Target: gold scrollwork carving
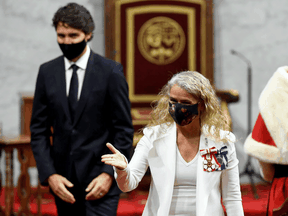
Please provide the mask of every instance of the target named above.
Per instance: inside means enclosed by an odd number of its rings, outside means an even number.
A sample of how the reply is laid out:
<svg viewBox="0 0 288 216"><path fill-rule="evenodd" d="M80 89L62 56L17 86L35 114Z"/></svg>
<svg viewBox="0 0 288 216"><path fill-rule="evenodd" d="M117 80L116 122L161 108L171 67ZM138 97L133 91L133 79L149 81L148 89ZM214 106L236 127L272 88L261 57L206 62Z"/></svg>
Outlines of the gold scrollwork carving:
<svg viewBox="0 0 288 216"><path fill-rule="evenodd" d="M137 41L140 52L146 60L157 65L165 65L173 62L180 57L185 47L186 41L185 34L181 26L174 20L170 18L162 16L158 16L151 19L145 22L141 27L139 31Z"/></svg>

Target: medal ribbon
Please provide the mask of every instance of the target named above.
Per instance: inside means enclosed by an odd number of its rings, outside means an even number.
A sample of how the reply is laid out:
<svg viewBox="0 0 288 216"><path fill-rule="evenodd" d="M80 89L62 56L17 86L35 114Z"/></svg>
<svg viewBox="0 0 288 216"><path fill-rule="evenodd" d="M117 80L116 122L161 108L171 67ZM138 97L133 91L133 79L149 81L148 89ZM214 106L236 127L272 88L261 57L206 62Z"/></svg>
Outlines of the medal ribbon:
<svg viewBox="0 0 288 216"><path fill-rule="evenodd" d="M211 157L212 160L212 156L213 157L216 163L220 168L221 166L221 165L217 160L215 154L217 154L217 150L215 146L213 147L204 149L200 149L200 152L201 156L205 158L206 160L207 155L209 159Z"/></svg>
<svg viewBox="0 0 288 216"><path fill-rule="evenodd" d="M200 152L201 156L208 154L212 154L213 155L217 153L217 151L216 147L210 147L212 148L200 149Z"/></svg>

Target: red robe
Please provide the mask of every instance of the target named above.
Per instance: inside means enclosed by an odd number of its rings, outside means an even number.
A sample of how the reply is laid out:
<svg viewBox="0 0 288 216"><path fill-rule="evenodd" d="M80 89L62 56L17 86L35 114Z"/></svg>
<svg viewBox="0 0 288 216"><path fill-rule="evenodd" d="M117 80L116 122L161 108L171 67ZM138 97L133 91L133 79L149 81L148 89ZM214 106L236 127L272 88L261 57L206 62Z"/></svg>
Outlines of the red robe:
<svg viewBox="0 0 288 216"><path fill-rule="evenodd" d="M271 78L262 92L259 99L259 105L260 113L254 127L252 132L245 141L244 148L247 154L256 158L261 161L268 163L286 165L288 166L288 72L288 66L278 68ZM288 177L274 177L269 197L267 215L272 216L274 211L282 205L286 198L288 198Z"/></svg>

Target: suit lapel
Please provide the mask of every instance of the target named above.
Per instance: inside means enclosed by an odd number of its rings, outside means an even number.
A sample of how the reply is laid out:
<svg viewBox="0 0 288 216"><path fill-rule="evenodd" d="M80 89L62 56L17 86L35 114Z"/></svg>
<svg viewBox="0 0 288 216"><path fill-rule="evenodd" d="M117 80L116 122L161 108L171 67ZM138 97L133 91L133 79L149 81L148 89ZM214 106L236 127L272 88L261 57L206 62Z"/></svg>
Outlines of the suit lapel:
<svg viewBox="0 0 288 216"><path fill-rule="evenodd" d="M65 70L64 59L63 55L60 59L59 64L58 63L56 67L55 65L55 74L57 86L57 89L59 89L59 93L60 101L62 104L64 111L67 116L67 117L71 122L71 117L69 109L68 100L66 90L66 81Z"/></svg>
<svg viewBox="0 0 288 216"><path fill-rule="evenodd" d="M197 180L196 195L197 199L196 204L196 215L199 216L205 216L205 214L207 207L208 202L208 198L212 189L215 185L220 177L222 171L207 172L203 170L203 159L200 154L198 158L197 176ZM204 135L201 135L199 151L200 149L209 148L215 146L217 147L214 142L208 139L208 147L206 144Z"/></svg>
<svg viewBox="0 0 288 216"><path fill-rule="evenodd" d="M90 56L88 61L84 79L80 97L76 110L76 114L75 119L73 125L75 125L79 119L83 111L87 101L89 97L89 95L92 89L93 85L95 85L95 80L98 80L94 78L96 76L96 72L99 71L98 65L94 63L96 62L95 56L91 50Z"/></svg>

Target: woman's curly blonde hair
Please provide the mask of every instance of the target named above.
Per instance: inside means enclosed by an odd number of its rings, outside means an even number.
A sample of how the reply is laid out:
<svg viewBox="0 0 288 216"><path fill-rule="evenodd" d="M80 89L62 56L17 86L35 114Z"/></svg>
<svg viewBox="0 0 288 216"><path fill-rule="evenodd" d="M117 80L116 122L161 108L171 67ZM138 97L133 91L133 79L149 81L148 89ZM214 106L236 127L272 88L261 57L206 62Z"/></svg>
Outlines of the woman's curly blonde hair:
<svg viewBox="0 0 288 216"><path fill-rule="evenodd" d="M146 127L150 127L158 125L164 126L164 122L167 126L171 125L174 121L170 114L168 110L169 105L169 101L170 91L173 86L176 85L185 90L189 93L197 100L204 103L204 110L200 113L201 131L211 138L217 141L228 141L226 136L221 138L220 130L227 130L229 127L228 123L220 108L218 99L215 92L208 79L198 72L192 71L184 71L173 75L173 76L168 82L162 89L159 94L160 99L153 102L154 106L152 106L151 119L149 123ZM163 126L163 130L165 131L165 129Z"/></svg>

